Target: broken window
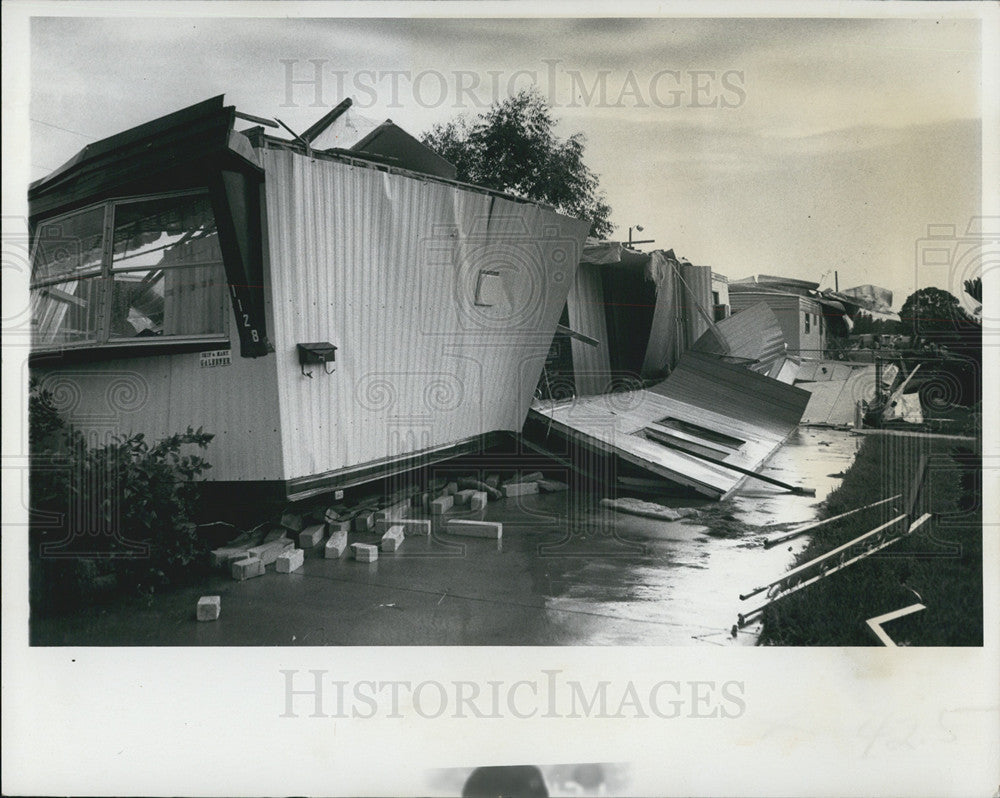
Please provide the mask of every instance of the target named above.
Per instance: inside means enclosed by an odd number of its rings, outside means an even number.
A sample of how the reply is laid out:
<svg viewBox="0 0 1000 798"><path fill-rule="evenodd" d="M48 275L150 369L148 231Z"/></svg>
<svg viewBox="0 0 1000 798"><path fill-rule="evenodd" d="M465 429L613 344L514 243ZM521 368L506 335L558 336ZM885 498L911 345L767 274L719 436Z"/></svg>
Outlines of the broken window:
<svg viewBox="0 0 1000 798"><path fill-rule="evenodd" d="M32 263L31 305L34 346L41 349L79 345L120 344L129 340L147 342L226 338L228 287L211 203L206 192L189 192L138 199L111 201L47 221L36 231Z"/></svg>

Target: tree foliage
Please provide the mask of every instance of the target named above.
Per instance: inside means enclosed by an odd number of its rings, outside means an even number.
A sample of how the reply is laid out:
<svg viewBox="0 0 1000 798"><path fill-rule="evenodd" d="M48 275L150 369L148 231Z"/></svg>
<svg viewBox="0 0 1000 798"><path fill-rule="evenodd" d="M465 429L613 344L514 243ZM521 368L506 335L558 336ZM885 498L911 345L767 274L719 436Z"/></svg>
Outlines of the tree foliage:
<svg viewBox="0 0 1000 798"><path fill-rule="evenodd" d="M554 206L559 211L591 222L590 234L602 238L609 236L614 228L609 219L611 210L599 188L598 178L583 162L585 138L580 132L563 139L554 133L555 122L549 106L535 88L523 90L508 99L494 103L488 110L471 119L464 115L443 124L436 125L422 136L423 142L457 167L458 179Z"/></svg>
<svg viewBox="0 0 1000 798"><path fill-rule="evenodd" d="M961 306L958 298L946 291L933 287L926 287L915 292L906 299L900 311L900 319L907 332L915 336L919 336L937 338L961 332L967 325L976 323Z"/></svg>
<svg viewBox="0 0 1000 798"><path fill-rule="evenodd" d="M963 285L965 293L981 304L982 302L982 282L981 277L977 277L971 280L965 280Z"/></svg>

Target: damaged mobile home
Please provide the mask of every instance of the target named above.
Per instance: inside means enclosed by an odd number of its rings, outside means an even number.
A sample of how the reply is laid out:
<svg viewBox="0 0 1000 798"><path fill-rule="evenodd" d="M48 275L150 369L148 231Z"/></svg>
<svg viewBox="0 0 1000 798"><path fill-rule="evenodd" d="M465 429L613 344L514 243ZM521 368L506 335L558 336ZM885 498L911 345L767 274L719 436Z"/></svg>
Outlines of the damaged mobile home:
<svg viewBox="0 0 1000 798"><path fill-rule="evenodd" d="M250 484L265 494L294 499L360 483L482 447L499 431L520 431L580 258L588 225L537 204L456 182L453 167L389 121L348 147L323 147L321 138L340 118L336 109L294 141L266 135L263 126L237 133L237 118L277 127L276 123L239 114L220 96L87 146L67 164L31 186L29 195L33 248L31 369L71 421L97 442L115 434L142 433L151 441L193 426L211 433L212 480L221 486Z"/></svg>
<svg viewBox="0 0 1000 798"><path fill-rule="evenodd" d="M672 251L643 253L603 242L588 246L564 315L574 332L595 340L572 340L572 359L559 361L562 372L555 377L567 390L542 392L530 413L526 434L552 449L585 452L584 460L615 463L620 486L643 486L658 493L678 486L715 500L728 497L773 454L796 428L811 395L790 384L798 364L790 357L780 321L764 302L727 318L720 312L711 269L679 260Z"/></svg>

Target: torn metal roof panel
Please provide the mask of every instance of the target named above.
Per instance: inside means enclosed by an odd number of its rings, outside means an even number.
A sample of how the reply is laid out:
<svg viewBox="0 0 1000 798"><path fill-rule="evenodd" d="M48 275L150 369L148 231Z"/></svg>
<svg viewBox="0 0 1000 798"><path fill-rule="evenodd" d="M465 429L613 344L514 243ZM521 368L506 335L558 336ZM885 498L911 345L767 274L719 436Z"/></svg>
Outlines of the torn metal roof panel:
<svg viewBox="0 0 1000 798"><path fill-rule="evenodd" d="M30 185L29 192L30 214L34 217L114 194L134 191L146 181L167 175L182 183L185 175L195 173L209 160L225 157L239 160L243 168L260 169L255 161L247 160L243 151L230 149L230 135L235 116L235 108L223 106L223 95L213 98L88 145L59 169Z"/></svg>
<svg viewBox="0 0 1000 798"><path fill-rule="evenodd" d="M766 303L760 302L717 323L695 342L692 351L747 360L747 368L762 374L770 374L778 361L784 362L787 346L778 318Z"/></svg>
<svg viewBox="0 0 1000 798"><path fill-rule="evenodd" d="M732 494L746 477L724 466L705 461L699 454L715 453L721 462L754 470L759 468L796 427L809 397L808 392L705 355L690 353L684 356L669 378L647 390L578 398L571 403L551 405L536 401L532 412L551 430L588 449L614 455L653 474L717 500ZM673 447L690 447L691 454Z"/></svg>

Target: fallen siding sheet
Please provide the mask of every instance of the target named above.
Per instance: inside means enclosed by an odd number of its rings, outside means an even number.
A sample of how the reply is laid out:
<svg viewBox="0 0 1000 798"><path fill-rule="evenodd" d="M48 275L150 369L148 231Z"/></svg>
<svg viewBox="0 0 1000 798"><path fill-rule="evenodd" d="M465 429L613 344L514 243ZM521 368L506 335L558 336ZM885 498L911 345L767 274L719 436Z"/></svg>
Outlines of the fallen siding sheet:
<svg viewBox="0 0 1000 798"><path fill-rule="evenodd" d="M715 499L725 498L737 488L746 477L722 465L716 465L695 455L709 453L721 462L753 470L758 469L795 428L809 398L808 392L702 354L686 354L669 378L647 390L580 398L560 405L536 404L532 412L544 418L550 429L590 449L617 456L656 475ZM692 453L678 450L673 446L688 447ZM657 442L657 438L671 443L669 447Z"/></svg>
<svg viewBox="0 0 1000 798"><path fill-rule="evenodd" d="M869 403L876 397L876 367L871 364L860 364L829 361L806 361L801 364L796 382L796 386L812 394L801 420L803 424L822 426L853 426L855 422L855 409L858 401ZM895 365L888 365L883 374L883 383L891 384L899 370Z"/></svg>
<svg viewBox="0 0 1000 798"><path fill-rule="evenodd" d="M767 304L760 302L719 322L701 336L692 347L692 351L729 357L745 361L750 370L777 378L786 360L785 354L787 347L779 320Z"/></svg>

